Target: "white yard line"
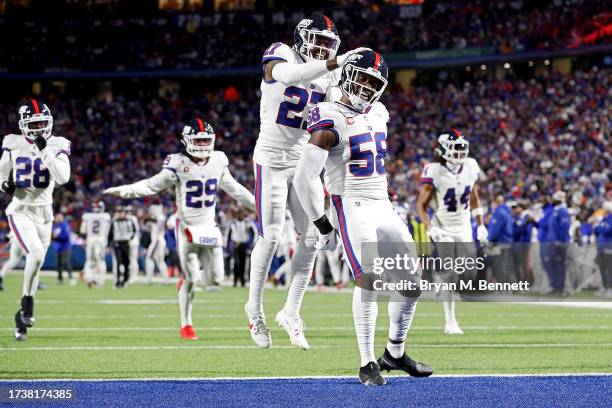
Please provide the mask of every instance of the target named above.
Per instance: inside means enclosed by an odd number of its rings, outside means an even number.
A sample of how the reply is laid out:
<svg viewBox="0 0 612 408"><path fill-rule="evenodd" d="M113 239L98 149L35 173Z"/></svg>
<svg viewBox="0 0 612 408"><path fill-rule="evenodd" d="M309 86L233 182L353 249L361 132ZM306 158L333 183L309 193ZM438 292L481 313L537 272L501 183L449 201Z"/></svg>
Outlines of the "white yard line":
<svg viewBox="0 0 612 408"><path fill-rule="evenodd" d="M13 347L0 348L0 352L5 351L105 351L109 350L122 351L145 350L186 350L219 349L237 350L244 349L259 349L259 347L254 345L192 345L190 346L73 346ZM461 349L476 348L480 349L489 348L523 348L527 349L534 348L574 348L597 347L612 347L612 342L605 342L601 343L546 343L542 344L524 343L492 343L470 344L411 344L409 348L430 349ZM328 349L353 348L355 344L322 345L315 346L316 349ZM272 346L276 349L294 349L295 346Z"/></svg>
<svg viewBox="0 0 612 408"><path fill-rule="evenodd" d="M57 381L78 382L120 382L175 381L181 381L185 382L194 381L242 381L247 382L251 381L272 380L291 380L300 379L309 380L342 379L357 379L354 375L318 376L277 376L263 377L259 376L249 377L189 377L179 378L157 377L133 378L116 378L94 379L57 378L53 379L12 379L0 380L0 383L11 382L53 382ZM612 377L612 374L606 373L545 373L529 374L525 373L507 374L483 374L444 374L438 375L434 374L432 378L490 378L488 377L499 378L530 377L542 378L551 377L584 377L588 376L605 377ZM386 373L385 376L394 377L405 377L403 374Z"/></svg>

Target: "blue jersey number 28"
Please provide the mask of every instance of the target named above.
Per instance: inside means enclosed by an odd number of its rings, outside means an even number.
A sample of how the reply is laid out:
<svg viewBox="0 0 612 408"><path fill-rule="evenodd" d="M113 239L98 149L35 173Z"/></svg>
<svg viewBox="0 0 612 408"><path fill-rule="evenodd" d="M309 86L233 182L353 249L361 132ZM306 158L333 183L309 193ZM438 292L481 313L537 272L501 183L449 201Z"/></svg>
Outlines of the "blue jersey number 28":
<svg viewBox="0 0 612 408"><path fill-rule="evenodd" d="M190 208L201 208L204 206L209 207L215 204L215 196L218 184L216 179L209 179L204 183L200 180L189 180L186 184L187 191L186 192L186 206ZM206 200L202 200L203 193L208 197Z"/></svg>
<svg viewBox="0 0 612 408"><path fill-rule="evenodd" d="M17 187L24 188L29 188L31 187L44 189L48 187L50 183L50 174L48 169L44 168L42 161L39 157L34 160L28 157L17 157L15 163L15 183Z"/></svg>
<svg viewBox="0 0 612 408"><path fill-rule="evenodd" d="M294 86L286 87L286 89L283 95L296 101L285 101L280 104L277 116L276 123L289 127L306 129L306 122L302 118L302 113L308 103L314 105L324 100L326 94L314 91L310 92L306 89Z"/></svg>

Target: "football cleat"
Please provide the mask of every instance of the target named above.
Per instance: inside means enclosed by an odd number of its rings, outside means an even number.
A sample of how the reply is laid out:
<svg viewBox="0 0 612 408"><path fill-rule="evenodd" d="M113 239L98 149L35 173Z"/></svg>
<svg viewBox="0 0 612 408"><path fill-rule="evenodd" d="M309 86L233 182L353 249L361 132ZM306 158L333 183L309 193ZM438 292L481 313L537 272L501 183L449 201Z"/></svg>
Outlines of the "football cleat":
<svg viewBox="0 0 612 408"><path fill-rule="evenodd" d="M258 346L262 348L267 348L271 347L272 342L270 333L264 317L263 313L250 314L247 309L247 305L245 305L245 311L248 321L248 326L250 331L251 337Z"/></svg>
<svg viewBox="0 0 612 408"><path fill-rule="evenodd" d="M291 344L303 350L309 350L309 344L304 335L304 324L302 319L298 317L297 319L291 317L287 315L284 308L277 313L275 320L279 326L283 328L289 335Z"/></svg>
<svg viewBox="0 0 612 408"><path fill-rule="evenodd" d="M445 334L456 335L460 335L464 334L463 330L460 327L457 322L453 322L449 323L446 323L444 332Z"/></svg>
<svg viewBox="0 0 612 408"><path fill-rule="evenodd" d="M374 362L369 362L368 364L360 368L359 375L359 379L362 384L367 385L374 385L378 386L387 384L385 378L381 375L379 366Z"/></svg>
<svg viewBox="0 0 612 408"><path fill-rule="evenodd" d="M22 311L20 310L16 312L15 318L15 322L16 326L15 335L17 341L22 341L27 339L27 326L23 323L22 316Z"/></svg>
<svg viewBox="0 0 612 408"><path fill-rule="evenodd" d="M427 377L433 375L433 369L428 365L415 361L405 354L399 358L394 358L385 347L385 351L378 361L381 370L385 370L388 372L394 370L404 371L413 377Z"/></svg>
<svg viewBox="0 0 612 408"><path fill-rule="evenodd" d="M197 340L199 339L191 325L186 325L180 329L180 337L187 340Z"/></svg>

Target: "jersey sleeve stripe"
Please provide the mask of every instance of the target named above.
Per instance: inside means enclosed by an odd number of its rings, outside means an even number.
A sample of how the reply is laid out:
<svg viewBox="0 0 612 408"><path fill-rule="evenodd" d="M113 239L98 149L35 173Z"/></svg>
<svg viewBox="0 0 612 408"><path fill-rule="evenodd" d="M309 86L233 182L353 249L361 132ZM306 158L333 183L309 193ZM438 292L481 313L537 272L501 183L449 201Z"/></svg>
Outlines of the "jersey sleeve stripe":
<svg viewBox="0 0 612 408"><path fill-rule="evenodd" d="M307 130L310 133L315 132L313 131L319 130L325 128L331 128L335 125L333 120L323 120L311 125Z"/></svg>
<svg viewBox="0 0 612 408"><path fill-rule="evenodd" d="M420 183L423 184L428 184L433 185L433 179L431 178L421 178Z"/></svg>
<svg viewBox="0 0 612 408"><path fill-rule="evenodd" d="M282 61L287 62L284 58L276 56L264 56L262 59L262 63L264 63L264 64L268 62L278 60Z"/></svg>
<svg viewBox="0 0 612 408"><path fill-rule="evenodd" d="M63 149L64 150L60 150L56 155L56 157L60 155L61 154L67 154L65 155L70 156L70 151Z"/></svg>

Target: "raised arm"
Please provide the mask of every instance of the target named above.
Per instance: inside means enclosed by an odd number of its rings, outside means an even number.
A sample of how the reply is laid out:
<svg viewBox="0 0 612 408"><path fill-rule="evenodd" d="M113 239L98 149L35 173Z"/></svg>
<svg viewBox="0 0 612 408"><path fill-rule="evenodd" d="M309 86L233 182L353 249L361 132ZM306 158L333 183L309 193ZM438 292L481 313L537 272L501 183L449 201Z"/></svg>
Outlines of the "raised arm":
<svg viewBox="0 0 612 408"><path fill-rule="evenodd" d="M237 201L244 206L248 208L253 211L256 211L255 199L252 193L246 188L237 181L233 177L228 167L226 167L223 172L221 178L219 182L219 186L227 193Z"/></svg>
<svg viewBox="0 0 612 408"><path fill-rule="evenodd" d="M176 182L177 177L173 170L165 168L157 174L150 178L131 184L108 188L103 193L117 196L123 198L137 198L156 194L172 186Z"/></svg>

